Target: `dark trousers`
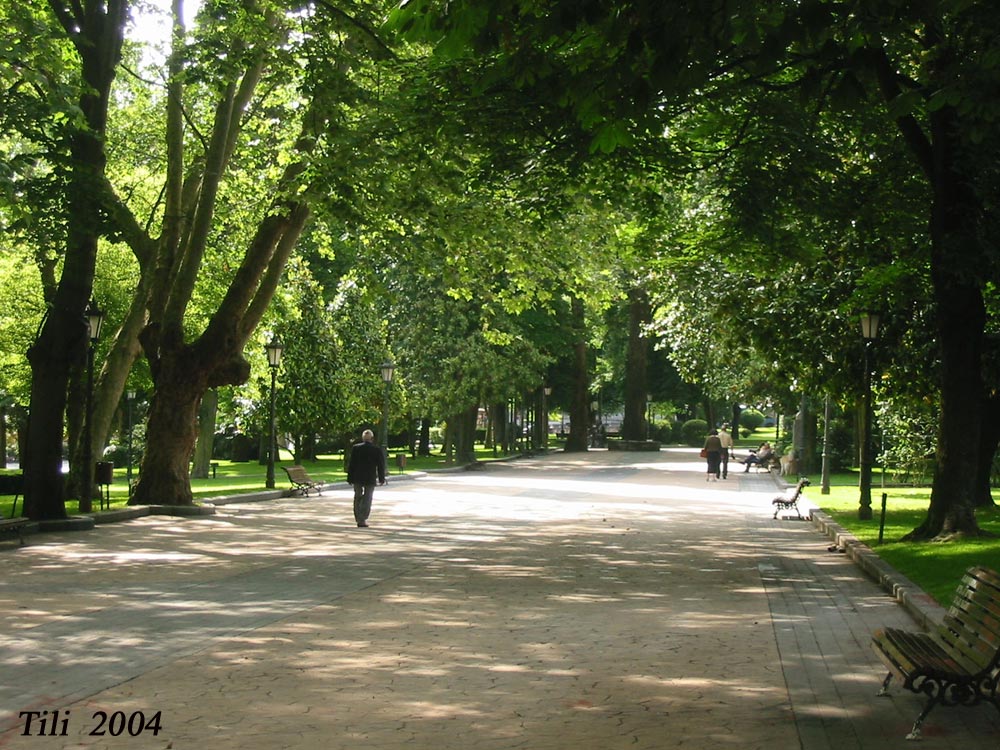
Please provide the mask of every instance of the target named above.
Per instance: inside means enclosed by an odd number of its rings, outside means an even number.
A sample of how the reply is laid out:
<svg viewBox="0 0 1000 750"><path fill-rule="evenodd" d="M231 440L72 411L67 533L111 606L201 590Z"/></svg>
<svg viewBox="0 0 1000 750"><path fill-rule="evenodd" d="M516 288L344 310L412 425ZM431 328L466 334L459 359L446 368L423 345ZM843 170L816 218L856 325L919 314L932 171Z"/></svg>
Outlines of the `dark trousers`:
<svg viewBox="0 0 1000 750"><path fill-rule="evenodd" d="M354 515L356 523L360 524L365 523L370 515L375 484L367 484L357 483L353 485L354 487Z"/></svg>
<svg viewBox="0 0 1000 750"><path fill-rule="evenodd" d="M728 471L729 453L728 449L724 448L722 452L721 459L721 464L722 476L723 478L727 477Z"/></svg>

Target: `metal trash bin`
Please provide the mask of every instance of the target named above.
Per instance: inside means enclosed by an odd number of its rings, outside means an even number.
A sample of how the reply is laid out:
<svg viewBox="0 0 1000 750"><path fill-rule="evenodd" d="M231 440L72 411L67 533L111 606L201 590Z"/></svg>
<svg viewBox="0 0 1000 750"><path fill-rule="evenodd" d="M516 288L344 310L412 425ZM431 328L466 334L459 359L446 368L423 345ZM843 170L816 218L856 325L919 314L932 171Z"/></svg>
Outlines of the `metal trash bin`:
<svg viewBox="0 0 1000 750"><path fill-rule="evenodd" d="M95 466L95 482L100 485L110 485L113 481L113 463L101 461L103 462L97 462Z"/></svg>
<svg viewBox="0 0 1000 750"><path fill-rule="evenodd" d="M102 461L95 464L95 483L100 487L104 487L104 493L100 495L100 509L104 509L106 503L110 509L110 491L109 487L113 480L113 463Z"/></svg>

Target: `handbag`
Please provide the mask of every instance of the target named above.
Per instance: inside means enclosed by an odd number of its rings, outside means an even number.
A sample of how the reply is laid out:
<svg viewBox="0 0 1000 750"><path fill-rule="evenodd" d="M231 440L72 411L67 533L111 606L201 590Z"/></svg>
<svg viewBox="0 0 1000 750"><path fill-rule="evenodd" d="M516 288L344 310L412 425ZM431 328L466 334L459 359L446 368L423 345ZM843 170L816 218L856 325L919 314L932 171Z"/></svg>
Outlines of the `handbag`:
<svg viewBox="0 0 1000 750"><path fill-rule="evenodd" d="M700 457L703 458L707 458L707 451L704 447L700 452Z"/></svg>

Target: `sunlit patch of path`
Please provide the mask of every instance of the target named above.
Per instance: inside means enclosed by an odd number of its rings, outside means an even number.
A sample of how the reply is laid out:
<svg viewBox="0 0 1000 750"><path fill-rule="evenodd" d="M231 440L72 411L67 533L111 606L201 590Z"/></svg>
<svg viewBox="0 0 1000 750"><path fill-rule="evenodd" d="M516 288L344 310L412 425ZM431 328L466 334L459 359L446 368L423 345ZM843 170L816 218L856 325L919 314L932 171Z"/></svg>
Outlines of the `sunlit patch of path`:
<svg viewBox="0 0 1000 750"><path fill-rule="evenodd" d="M842 555L829 557L808 525L772 521L767 475L708 482L694 451L656 453L563 455L391 483L377 491L371 529L354 528L348 488L316 498L222 506L215 517L197 520L152 517L110 526L90 535L46 535L10 556L16 563L1 585L0 719L15 729L0 736L4 748L37 747L38 740L17 734L17 711L71 705L75 716L87 717L96 709L163 713L165 732L114 741L88 738L83 721L64 738L45 738L46 747L355 748L585 748L891 748L908 703L873 710L868 683L878 684L864 640L873 624L906 624L895 606L859 577ZM979 749L960 723L941 723L965 748Z"/></svg>

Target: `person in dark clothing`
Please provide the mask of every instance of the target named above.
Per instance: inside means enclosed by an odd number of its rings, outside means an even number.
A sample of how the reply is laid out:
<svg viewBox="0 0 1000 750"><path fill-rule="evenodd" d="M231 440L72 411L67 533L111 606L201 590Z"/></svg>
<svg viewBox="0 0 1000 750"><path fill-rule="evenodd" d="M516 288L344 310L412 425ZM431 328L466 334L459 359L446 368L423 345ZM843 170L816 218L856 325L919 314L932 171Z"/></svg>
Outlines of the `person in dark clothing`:
<svg viewBox="0 0 1000 750"><path fill-rule="evenodd" d="M707 462L707 470L706 481L718 481L720 474L720 468L722 449L722 443L718 435L717 430L712 430L707 437L703 449Z"/></svg>
<svg viewBox="0 0 1000 750"><path fill-rule="evenodd" d="M354 488L354 515L357 526L363 528L368 526L367 520L370 514L375 484L384 485L386 474L385 455L381 447L374 445L374 433L370 430L365 430L362 434L362 441L352 446L349 458L347 480Z"/></svg>

